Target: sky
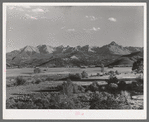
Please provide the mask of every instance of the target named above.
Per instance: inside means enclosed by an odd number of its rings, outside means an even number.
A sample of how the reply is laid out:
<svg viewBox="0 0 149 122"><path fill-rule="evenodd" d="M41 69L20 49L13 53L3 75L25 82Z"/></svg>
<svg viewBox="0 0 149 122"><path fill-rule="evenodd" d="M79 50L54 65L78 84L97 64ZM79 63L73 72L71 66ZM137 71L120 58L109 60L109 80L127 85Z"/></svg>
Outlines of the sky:
<svg viewBox="0 0 149 122"><path fill-rule="evenodd" d="M23 6L7 6L6 11L6 48L7 52L25 47L26 45L35 46L44 44L49 45L54 47L62 45L65 46L69 45L70 46L78 46L78 45L82 46L87 45L94 46L98 46L100 47L114 41L118 44L124 46L132 46L143 47L143 7L139 6L33 6L25 5Z"/></svg>

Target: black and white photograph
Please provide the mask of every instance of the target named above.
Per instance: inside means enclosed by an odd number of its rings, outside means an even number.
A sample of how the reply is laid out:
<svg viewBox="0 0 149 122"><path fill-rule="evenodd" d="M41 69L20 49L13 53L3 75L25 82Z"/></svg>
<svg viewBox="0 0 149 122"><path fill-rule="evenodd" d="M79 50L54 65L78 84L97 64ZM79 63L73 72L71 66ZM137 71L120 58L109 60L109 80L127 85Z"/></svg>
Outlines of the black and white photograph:
<svg viewBox="0 0 149 122"><path fill-rule="evenodd" d="M3 117L6 119L18 118L29 119L43 119L47 118L58 119L109 119L119 119L123 118L134 119L146 119L146 92L147 78L146 70L147 65L146 59L147 55L146 36L146 3L3 3L3 87Z"/></svg>

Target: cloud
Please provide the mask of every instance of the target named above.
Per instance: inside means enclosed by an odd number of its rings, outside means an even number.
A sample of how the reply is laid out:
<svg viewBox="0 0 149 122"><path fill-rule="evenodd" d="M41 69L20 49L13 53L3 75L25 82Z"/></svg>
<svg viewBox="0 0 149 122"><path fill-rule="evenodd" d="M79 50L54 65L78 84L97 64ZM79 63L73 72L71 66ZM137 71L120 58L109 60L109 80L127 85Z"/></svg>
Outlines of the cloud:
<svg viewBox="0 0 149 122"><path fill-rule="evenodd" d="M37 9L32 9L32 12L44 12L44 10L39 8L35 8Z"/></svg>
<svg viewBox="0 0 149 122"><path fill-rule="evenodd" d="M75 31L75 29L67 29L67 31Z"/></svg>
<svg viewBox="0 0 149 122"><path fill-rule="evenodd" d="M66 26L62 27L60 28L62 29L66 28L64 27Z"/></svg>
<svg viewBox="0 0 149 122"><path fill-rule="evenodd" d="M90 29L91 30L96 31L100 30L99 26L98 28L92 27L94 28Z"/></svg>
<svg viewBox="0 0 149 122"><path fill-rule="evenodd" d="M84 16L87 18L91 20L92 21L94 21L98 19L97 17L93 16Z"/></svg>
<svg viewBox="0 0 149 122"><path fill-rule="evenodd" d="M37 18L30 15L29 14L25 14L26 18L31 19L37 20Z"/></svg>
<svg viewBox="0 0 149 122"><path fill-rule="evenodd" d="M94 27L90 29L82 29L85 31L89 33L89 32L94 31L99 31L100 29L100 27L96 27L98 28Z"/></svg>
<svg viewBox="0 0 149 122"><path fill-rule="evenodd" d="M117 21L116 18L111 17L107 19L111 21L113 22L116 22Z"/></svg>

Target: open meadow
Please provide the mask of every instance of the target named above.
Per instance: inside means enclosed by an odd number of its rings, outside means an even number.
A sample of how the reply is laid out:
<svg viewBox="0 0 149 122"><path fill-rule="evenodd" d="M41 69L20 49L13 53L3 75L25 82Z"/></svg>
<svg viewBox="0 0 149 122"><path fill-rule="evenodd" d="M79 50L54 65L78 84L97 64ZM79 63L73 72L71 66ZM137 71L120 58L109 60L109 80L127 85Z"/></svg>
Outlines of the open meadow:
<svg viewBox="0 0 149 122"><path fill-rule="evenodd" d="M120 107L116 100L115 102L116 106L109 107L106 104L104 109L110 109L111 107L114 109L143 109L143 93L142 84L138 79L144 75L141 73L135 73L131 71L131 67L118 67L114 68L105 68L103 73L101 72L101 68L84 68L86 69L78 68L41 68L41 73L34 73L34 69L32 68L7 69L6 74L7 78L6 79L6 94L7 102L6 107L10 109L11 108L23 109L25 105L27 110L33 106L37 109L44 109L42 108L51 109L63 109L62 105L65 100L61 103L58 103L59 107L50 104L54 104L53 102L45 107L44 102L39 103L43 105L34 104L39 100L36 101L35 96L43 96L39 97L40 101L44 95L47 101L47 96L56 95L56 97L50 98L55 100L58 96L58 99L62 99L61 97L66 95L68 100L76 98L80 102L81 106L74 102L73 105L67 106L65 107L69 109L71 108L82 109L102 109L102 107L97 104L94 100L96 96L95 94L99 94L103 97L109 96L111 100L114 99L123 99L123 101L120 101ZM82 71L86 73L87 77L83 77ZM86 105L82 106L85 101ZM140 82L137 82L137 78L138 80ZM72 92L71 96L69 94ZM78 76L75 74L79 74ZM93 98L90 96L94 96ZM116 95L120 95L119 97Z"/></svg>
<svg viewBox="0 0 149 122"><path fill-rule="evenodd" d="M93 75L98 73L101 72L101 68L99 67L95 68L39 68L43 71L38 75L47 74L62 74L77 73L81 73L82 71L86 71L89 75L93 74ZM13 69L13 68L11 69L7 69L6 74L7 77L14 76L30 76L35 75L34 72L34 68L17 68ZM127 73L127 76L130 72L131 74L132 69L131 71L132 67L119 67L109 68L105 67L105 72L112 71L116 71L116 70L121 73ZM43 70L46 69L46 71Z"/></svg>

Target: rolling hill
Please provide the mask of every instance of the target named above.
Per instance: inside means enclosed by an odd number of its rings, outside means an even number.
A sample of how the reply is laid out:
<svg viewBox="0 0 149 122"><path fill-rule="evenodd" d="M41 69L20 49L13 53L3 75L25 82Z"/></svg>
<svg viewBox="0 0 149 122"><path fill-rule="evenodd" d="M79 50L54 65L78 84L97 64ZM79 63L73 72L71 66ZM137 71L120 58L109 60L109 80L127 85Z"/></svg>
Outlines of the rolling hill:
<svg viewBox="0 0 149 122"><path fill-rule="evenodd" d="M137 51L139 52L135 52L127 55L124 55L120 57L113 62L107 65L110 66L108 65L113 66L133 66L133 63L137 61L139 59L143 58L143 52L141 51Z"/></svg>

